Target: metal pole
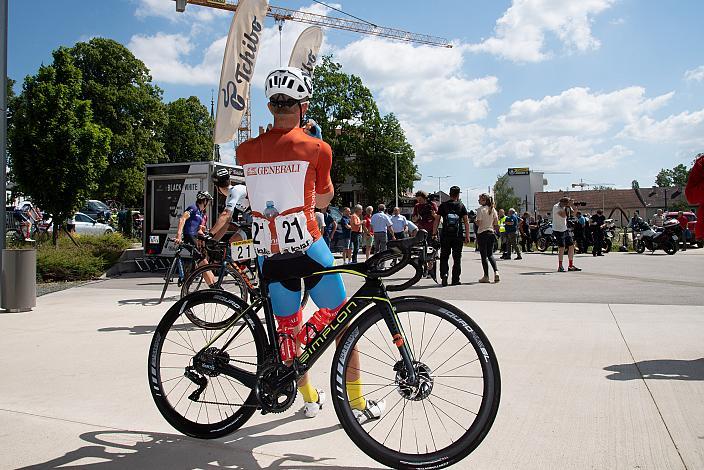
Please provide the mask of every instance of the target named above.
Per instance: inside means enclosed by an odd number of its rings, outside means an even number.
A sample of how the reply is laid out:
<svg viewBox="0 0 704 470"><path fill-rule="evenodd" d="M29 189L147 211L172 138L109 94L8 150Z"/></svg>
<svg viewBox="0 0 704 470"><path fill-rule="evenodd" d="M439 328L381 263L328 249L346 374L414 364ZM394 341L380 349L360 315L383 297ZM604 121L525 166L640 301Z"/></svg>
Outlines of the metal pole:
<svg viewBox="0 0 704 470"><path fill-rule="evenodd" d="M5 247L6 219L6 172L7 164L6 151L7 129L7 42L8 20L8 0L0 0L0 42L0 74L2 78L0 89L0 192L2 195L2 204L0 218L0 271L2 268L2 251Z"/></svg>
<svg viewBox="0 0 704 470"><path fill-rule="evenodd" d="M395 207L399 207L398 196L398 169L397 160L398 154L394 154L395 160Z"/></svg>

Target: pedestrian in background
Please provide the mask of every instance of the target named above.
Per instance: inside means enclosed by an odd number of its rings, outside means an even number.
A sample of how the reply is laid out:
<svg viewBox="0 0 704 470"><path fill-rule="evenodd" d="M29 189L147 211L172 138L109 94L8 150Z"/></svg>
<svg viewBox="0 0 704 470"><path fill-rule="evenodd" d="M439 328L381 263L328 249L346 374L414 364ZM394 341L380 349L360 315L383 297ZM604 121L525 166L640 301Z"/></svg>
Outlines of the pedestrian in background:
<svg viewBox="0 0 704 470"><path fill-rule="evenodd" d="M576 218L574 228L575 241L577 249L579 250L579 253L584 253L588 250L585 245L586 238L585 235L586 223L586 219L580 211L576 211Z"/></svg>
<svg viewBox="0 0 704 470"><path fill-rule="evenodd" d="M344 207L342 215L340 222L341 228L341 237L343 249L343 265L351 262L352 249L351 234L351 211L349 207Z"/></svg>
<svg viewBox="0 0 704 470"><path fill-rule="evenodd" d="M521 247L524 252L531 252L532 244L530 230L530 226L531 218L529 212L524 212L520 222L521 242Z"/></svg>
<svg viewBox="0 0 704 470"><path fill-rule="evenodd" d="M652 224L656 227L663 227L664 223L664 216L663 211L662 209L658 209L656 214L653 217Z"/></svg>
<svg viewBox="0 0 704 470"><path fill-rule="evenodd" d="M391 216L392 226L393 231L396 239L401 239L406 238L408 227L408 222L405 216L400 214L400 208L394 207L393 211L393 215Z"/></svg>
<svg viewBox="0 0 704 470"><path fill-rule="evenodd" d="M691 237L690 231L688 227L689 225L689 221L688 217L684 215L683 211L679 211L678 214L677 220L679 223L681 230L682 238L682 246L681 250L686 252L688 242Z"/></svg>
<svg viewBox="0 0 704 470"><path fill-rule="evenodd" d="M504 223L506 232L507 246L508 246L507 253L507 259L511 259L512 252L515 250L517 255L516 260L521 260L522 258L518 242L518 228L520 221L519 217L518 217L514 208L510 208L508 216L506 216Z"/></svg>
<svg viewBox="0 0 704 470"><path fill-rule="evenodd" d="M449 263L449 257L452 256L453 260L452 277L451 281L452 285L459 285L460 283L462 250L464 242L469 242L469 227L468 212L465 206L459 199L461 192L459 186L452 186L449 191L450 200L446 201L439 206L438 213L439 217L434 224L433 234L437 236L440 217L442 220L442 230L440 234L441 251L440 258L440 270L441 282L443 287L448 285Z"/></svg>
<svg viewBox="0 0 704 470"><path fill-rule="evenodd" d="M506 217L504 209L498 209L499 231L499 236L500 246L499 248L502 253L501 259L507 259L507 251L506 234L505 223Z"/></svg>
<svg viewBox="0 0 704 470"><path fill-rule="evenodd" d="M332 246L334 235L338 226L336 221L330 212L329 206L324 209L324 220L325 226L324 230L323 235L324 240L332 252Z"/></svg>
<svg viewBox="0 0 704 470"><path fill-rule="evenodd" d="M386 206L383 204L379 204L377 213L373 214L371 218L371 226L374 236L374 248L376 253L386 250L389 234L394 240L395 238L392 229L393 225L390 218L386 213Z"/></svg>
<svg viewBox="0 0 704 470"><path fill-rule="evenodd" d="M428 195L425 191L419 191L415 194L417 202L414 207L412 217L412 221L417 225L419 229L426 230L431 235L433 234L433 230L436 220L440 220L437 213L438 209L437 205L429 200Z"/></svg>
<svg viewBox="0 0 704 470"><path fill-rule="evenodd" d="M373 211L373 207L368 205L365 210L362 227L366 259L368 260L371 255L372 248L374 239L373 235L373 231L371 225L371 219Z"/></svg>
<svg viewBox="0 0 704 470"><path fill-rule="evenodd" d="M574 243L567 226L568 213L574 210L572 200L567 197L562 197L553 207L552 221L553 227L553 235L557 241L558 249L558 272L565 272L563 265L563 260L565 248L568 250L568 258L569 262L568 271L582 271L573 264L574 252Z"/></svg>
<svg viewBox="0 0 704 470"><path fill-rule="evenodd" d="M694 164L689 174L685 190L685 196L690 204L699 204L697 215L697 223L695 227L695 238L698 240L704 240L704 153L701 153L696 156Z"/></svg>
<svg viewBox="0 0 704 470"><path fill-rule="evenodd" d="M351 231L352 245L352 252L351 263L358 263L358 254L360 246L361 241L362 229L362 215L363 209L361 205L357 204L354 208L354 212L352 214L350 218Z"/></svg>
<svg viewBox="0 0 704 470"><path fill-rule="evenodd" d="M604 237L604 233L603 232L605 224L606 219L601 209L598 209L596 215L591 216L591 226L593 243L593 247L592 252L593 256L603 256L602 250Z"/></svg>
<svg viewBox="0 0 704 470"><path fill-rule="evenodd" d="M495 231L497 231L499 223L498 219L498 215L494 207L494 202L491 196L483 192L479 197L478 201L480 206L477 212L477 243L479 248L484 276L478 280L481 283L490 283L488 267L490 263L494 273L494 282L499 282L500 278L496 262L493 255L496 238Z"/></svg>

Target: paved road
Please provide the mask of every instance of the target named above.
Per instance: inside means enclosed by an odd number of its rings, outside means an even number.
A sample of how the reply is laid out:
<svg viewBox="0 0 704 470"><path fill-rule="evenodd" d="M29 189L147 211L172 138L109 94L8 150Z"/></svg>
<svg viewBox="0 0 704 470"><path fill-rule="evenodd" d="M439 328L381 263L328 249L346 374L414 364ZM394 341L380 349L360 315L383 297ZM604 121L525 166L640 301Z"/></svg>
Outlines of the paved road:
<svg viewBox="0 0 704 470"><path fill-rule="evenodd" d="M670 257L621 254L599 258L578 258L584 273L554 273L555 256L528 254L523 261L501 262L502 282L498 285L466 285L444 288L432 287L425 281L413 292L446 299L471 315L482 327L494 345L502 373L502 401L496 422L485 442L457 468L500 469L704 469L704 308L701 301L704 249ZM172 429L158 413L150 397L146 379L146 352L155 326L168 305L152 305L161 290L157 277L126 277L94 283L41 297L33 313L0 314L2 377L0 381L0 468L54 468L64 465L103 468L315 468L379 468L378 464L361 453L338 426L333 408L327 406L315 420L302 419L300 397L292 409L280 415L257 416L240 431L225 438L206 442L184 437ZM313 370L313 383L328 390L330 351ZM465 281L474 280L481 272L473 251L465 254Z"/></svg>

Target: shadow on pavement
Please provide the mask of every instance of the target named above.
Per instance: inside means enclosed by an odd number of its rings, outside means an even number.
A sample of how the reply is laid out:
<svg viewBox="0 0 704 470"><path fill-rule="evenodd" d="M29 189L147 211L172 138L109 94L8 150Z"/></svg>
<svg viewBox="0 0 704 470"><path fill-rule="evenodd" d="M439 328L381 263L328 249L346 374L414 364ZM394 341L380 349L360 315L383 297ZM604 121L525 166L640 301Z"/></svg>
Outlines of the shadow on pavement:
<svg viewBox="0 0 704 470"><path fill-rule="evenodd" d="M118 300L118 305L130 305L153 306L160 304L159 298L138 298L136 299L130 299ZM171 296L163 298L163 302L177 301L181 297L177 296Z"/></svg>
<svg viewBox="0 0 704 470"><path fill-rule="evenodd" d="M87 444L60 457L38 464L21 468L28 469L48 469L70 467L74 468L133 469L211 468L211 467L241 469L282 468L308 469L316 468L335 457L314 457L293 452L284 454L264 466L257 461L254 449L273 443L290 442L290 449L295 450L297 440L316 438L339 429L339 425L287 434L271 434L277 427L301 419L300 412L287 417L244 428L228 436L214 440L200 440L177 434L112 430L88 431L78 436ZM321 454L335 447L320 443ZM323 466L327 469L364 468L332 466ZM262 457L273 458L271 453L261 453Z"/></svg>
<svg viewBox="0 0 704 470"><path fill-rule="evenodd" d="M533 272L522 272L518 274L520 275L546 275L554 273L556 271L535 271Z"/></svg>
<svg viewBox="0 0 704 470"><path fill-rule="evenodd" d="M603 369L615 373L607 376L606 378L612 380L636 380L641 378L654 380L683 380L704 381L704 358L692 360L655 360L641 361L636 363L612 365Z"/></svg>
<svg viewBox="0 0 704 470"><path fill-rule="evenodd" d="M127 331L132 335L151 334L155 332L157 325L137 325L130 327L126 326L112 327L104 327L97 330L99 332L104 332ZM197 326L189 323L190 324L176 324L171 327L170 330L175 331L197 331L201 329Z"/></svg>

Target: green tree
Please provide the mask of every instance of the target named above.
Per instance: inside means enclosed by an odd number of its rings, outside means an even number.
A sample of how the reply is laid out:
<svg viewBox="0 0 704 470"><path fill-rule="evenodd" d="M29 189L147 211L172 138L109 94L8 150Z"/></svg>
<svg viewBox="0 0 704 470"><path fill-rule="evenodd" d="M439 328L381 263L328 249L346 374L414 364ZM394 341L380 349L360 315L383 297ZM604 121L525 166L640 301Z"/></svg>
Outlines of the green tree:
<svg viewBox="0 0 704 470"><path fill-rule="evenodd" d="M380 119L377 106L369 89L365 87L359 77L343 73L341 64L333 62L331 56L324 56L320 65L316 67L313 79L314 92L307 115L321 126L324 140L331 145L333 152L338 158L334 158L331 173L332 182L336 185L343 183L352 170L352 161L342 157L359 155L363 133L363 124Z"/></svg>
<svg viewBox="0 0 704 470"><path fill-rule="evenodd" d="M671 169L661 169L656 177L655 184L659 187L665 187L678 186L682 187L686 186L689 172L689 168L683 164L679 164Z"/></svg>
<svg viewBox="0 0 704 470"><path fill-rule="evenodd" d="M164 149L169 162L206 161L213 159L213 143L212 138L213 122L207 108L203 106L197 97L193 96L186 98L180 98L166 105L168 121L163 134Z"/></svg>
<svg viewBox="0 0 704 470"><path fill-rule="evenodd" d="M363 138L355 162L355 178L363 184L369 203L388 202L393 203L395 196L394 192L395 180L395 158L398 163L398 187L401 194L405 189L412 188L417 171L417 167L413 163L415 155L412 147L407 141L403 130L395 115L391 113L378 119L373 119L364 126Z"/></svg>
<svg viewBox="0 0 704 470"><path fill-rule="evenodd" d="M331 175L334 185L343 184L348 176L354 177L363 187L369 202L394 200L394 154L398 152L398 182L399 192L412 187L417 170L413 162L415 155L397 118L392 114L381 116L372 94L359 77L344 72L341 65L333 61L330 56L324 56L320 65L316 67L313 79L314 93L307 115L321 126L324 140L330 144L335 155Z"/></svg>
<svg viewBox="0 0 704 470"><path fill-rule="evenodd" d="M503 209L507 212L511 208L513 208L520 212L521 200L514 192L512 187L509 184L509 179L507 174L502 176L499 176L493 188L494 198L496 209Z"/></svg>
<svg viewBox="0 0 704 470"><path fill-rule="evenodd" d="M87 42L80 42L68 50L82 74L81 98L91 102L94 121L112 131L110 151L107 156L109 165L100 179L101 183L95 196L106 198L116 198L128 206L141 206L143 200L144 182L144 164L167 161L161 139L166 122L165 106L162 102L162 91L151 83L152 78L147 67L124 46L113 40L102 38L94 38Z"/></svg>
<svg viewBox="0 0 704 470"><path fill-rule="evenodd" d="M671 170L665 169L661 169L657 176L656 175L655 185L659 187L668 187L672 186L672 179Z"/></svg>
<svg viewBox="0 0 704 470"><path fill-rule="evenodd" d="M12 100L12 122L9 137L12 170L15 181L23 193L32 197L33 201L43 209L53 214L54 226L54 244L59 231L58 227L80 207L86 199L96 191L98 177L106 169L111 134L110 130L94 122L90 102L81 98L82 75L68 49L60 48L53 52L53 63L49 66L41 66L36 76L28 76L24 81L22 93Z"/></svg>

